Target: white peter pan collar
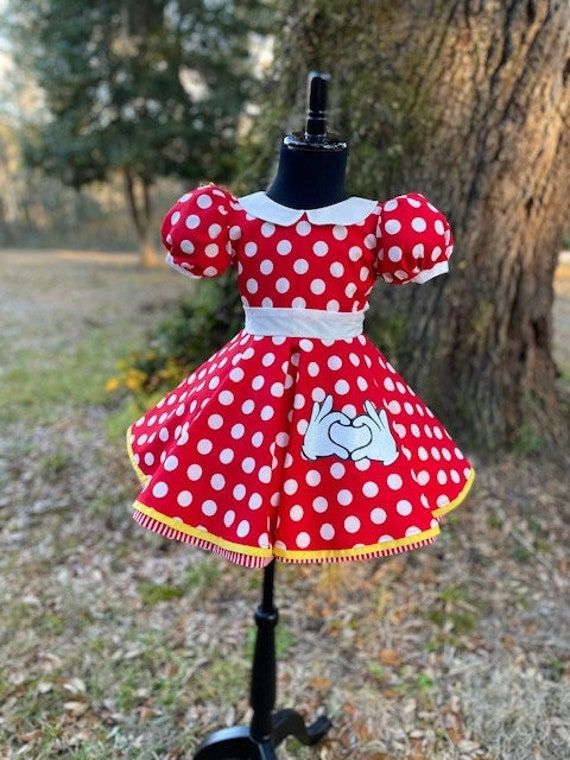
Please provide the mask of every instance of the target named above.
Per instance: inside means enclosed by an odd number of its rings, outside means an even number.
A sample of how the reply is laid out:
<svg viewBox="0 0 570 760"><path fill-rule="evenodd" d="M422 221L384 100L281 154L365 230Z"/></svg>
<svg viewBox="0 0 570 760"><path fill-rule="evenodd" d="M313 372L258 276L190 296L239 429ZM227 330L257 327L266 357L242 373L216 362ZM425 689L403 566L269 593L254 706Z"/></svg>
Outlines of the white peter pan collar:
<svg viewBox="0 0 570 760"><path fill-rule="evenodd" d="M359 223L372 213L379 201L356 196L352 196L340 202L324 207L312 209L296 209L285 206L275 201L268 196L265 191L259 191L237 198L240 205L248 214L265 221L284 226L290 226L296 223L305 213L310 223L323 225L328 224L348 225Z"/></svg>

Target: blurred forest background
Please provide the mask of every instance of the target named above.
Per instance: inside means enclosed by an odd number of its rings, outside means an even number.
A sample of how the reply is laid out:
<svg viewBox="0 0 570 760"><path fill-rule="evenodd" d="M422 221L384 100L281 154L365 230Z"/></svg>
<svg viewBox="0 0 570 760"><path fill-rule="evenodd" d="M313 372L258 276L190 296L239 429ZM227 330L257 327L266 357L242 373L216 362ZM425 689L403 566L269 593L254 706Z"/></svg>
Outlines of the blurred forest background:
<svg viewBox="0 0 570 760"><path fill-rule="evenodd" d="M570 7L565 0L489 0L484 3L280 0L0 0L0 496L3 629L0 633L0 758L185 758L208 729L248 719L247 680L252 648L251 609L258 599L260 576L132 528L127 510L136 490L123 447L126 425L239 330L243 319L234 274L194 284L165 269L157 235L162 214L186 188L211 181L226 185L237 195L267 187L273 174L280 138L303 125L306 78L311 69L331 72L331 124L349 143L348 193L383 199L418 188L450 217L457 241L450 274L417 288L376 287L366 321L368 333L470 453L479 475L468 505L449 517L439 545L414 556L334 567L278 567L280 698L311 715L323 704L336 726L323 745L309 751L288 739L282 758L553 760L569 757L568 562L564 549L568 536L570 377L570 181Z"/></svg>

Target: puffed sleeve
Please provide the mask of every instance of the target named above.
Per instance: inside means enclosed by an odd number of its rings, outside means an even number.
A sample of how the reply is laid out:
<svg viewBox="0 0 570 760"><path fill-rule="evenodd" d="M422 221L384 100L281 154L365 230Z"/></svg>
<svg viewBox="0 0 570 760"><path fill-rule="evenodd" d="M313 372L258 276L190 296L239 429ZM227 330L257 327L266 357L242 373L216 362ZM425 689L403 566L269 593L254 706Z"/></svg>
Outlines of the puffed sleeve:
<svg viewBox="0 0 570 760"><path fill-rule="evenodd" d="M232 204L237 202L231 193L225 189L214 184L199 187L182 195L164 216L161 228L162 241L167 251L166 261L173 268L185 275L194 279L215 277L220 275L232 264L235 254L230 238L229 229L232 216Z"/></svg>
<svg viewBox="0 0 570 760"><path fill-rule="evenodd" d="M454 239L450 225L445 216L420 193L412 192L391 199L381 204L376 230L376 235L378 244L375 265L377 273L382 280L390 284L399 285L411 282L422 283L449 271L449 259L453 249Z"/></svg>

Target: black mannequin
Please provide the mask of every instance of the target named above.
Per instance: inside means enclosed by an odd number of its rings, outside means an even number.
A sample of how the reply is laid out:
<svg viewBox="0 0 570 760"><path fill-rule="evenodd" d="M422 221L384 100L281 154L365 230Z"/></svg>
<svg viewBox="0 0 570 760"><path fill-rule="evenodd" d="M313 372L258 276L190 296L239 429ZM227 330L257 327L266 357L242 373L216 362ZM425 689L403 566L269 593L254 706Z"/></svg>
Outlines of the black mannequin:
<svg viewBox="0 0 570 760"><path fill-rule="evenodd" d="M321 715L312 723L307 725L302 715L291 707L275 711L276 687L275 628L278 622L278 611L273 599L275 564L275 558L264 568L262 600L254 613L257 632L250 686L250 704L254 711L249 726L238 726L217 730L203 739L196 751L193 760L276 760L276 748L289 734L305 745L315 745L324 737L332 725L327 715ZM328 136L326 128L326 91L329 75L310 72L308 83L308 108L305 134L290 134L283 139L277 175L266 193L272 200L290 208L303 209L323 208L346 199L344 183L348 151L346 143Z"/></svg>
<svg viewBox="0 0 570 760"><path fill-rule="evenodd" d="M345 178L348 155L347 143L327 132L326 113L326 98L329 75L315 72L310 72L308 82L308 103L306 124L304 133L295 133L285 136L281 145L277 174L265 193L274 201L288 207L298 209L313 209L331 205L346 199Z"/></svg>

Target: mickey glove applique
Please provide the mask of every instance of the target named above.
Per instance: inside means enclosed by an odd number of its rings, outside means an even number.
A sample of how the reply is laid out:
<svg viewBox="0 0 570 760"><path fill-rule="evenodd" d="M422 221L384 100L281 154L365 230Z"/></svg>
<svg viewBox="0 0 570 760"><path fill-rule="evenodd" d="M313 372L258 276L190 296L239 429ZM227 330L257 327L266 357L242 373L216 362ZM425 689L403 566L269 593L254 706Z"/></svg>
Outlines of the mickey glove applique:
<svg viewBox="0 0 570 760"><path fill-rule="evenodd" d="M365 458L378 461L388 465L395 461L399 453L389 427L387 416L384 410L377 411L371 401L366 401L364 405L367 413L351 419L345 413L332 410L333 398L329 393L322 403L314 402L309 423L305 433L302 452L306 458L313 460L321 457L335 455L343 459L351 458L354 462Z"/></svg>

